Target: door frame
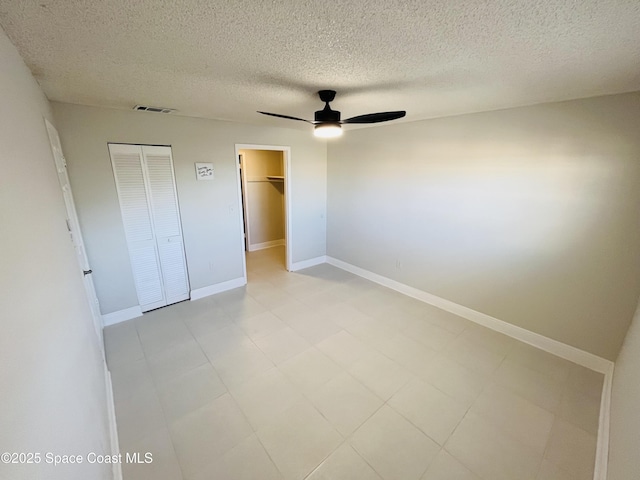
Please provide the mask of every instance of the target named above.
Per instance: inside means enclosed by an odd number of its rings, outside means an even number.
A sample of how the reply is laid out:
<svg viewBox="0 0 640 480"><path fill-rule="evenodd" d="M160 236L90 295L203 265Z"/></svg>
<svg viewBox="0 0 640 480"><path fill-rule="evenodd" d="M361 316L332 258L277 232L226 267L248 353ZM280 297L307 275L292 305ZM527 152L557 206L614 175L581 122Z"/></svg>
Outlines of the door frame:
<svg viewBox="0 0 640 480"><path fill-rule="evenodd" d="M48 136L55 168L65 207L67 225L80 272L82 272L85 295L88 300L94 326L101 350L104 355L103 331L104 321L100 309L99 302L92 276L92 272L89 262L77 212L67 168L66 159L62 150L58 131L48 119L43 118Z"/></svg>
<svg viewBox="0 0 640 480"><path fill-rule="evenodd" d="M235 156L237 183L238 207L241 212L239 226L239 235L243 253L242 258L245 283L247 281L246 258L246 253L244 250L245 226L244 228L245 214L242 201L241 181L239 160L240 150L261 150L278 151L282 152L283 157L284 181L285 219L285 266L287 271L291 271L292 258L291 223L291 146L252 144L235 144Z"/></svg>
<svg viewBox="0 0 640 480"><path fill-rule="evenodd" d="M244 158L243 154L238 154L237 157L239 164L240 176L241 192L242 208L243 216L244 238L244 247L245 253L249 251L249 241L250 233L249 228L250 228L247 217L246 213L247 213L246 207L247 201L246 197L247 187L247 182L246 178L244 162Z"/></svg>

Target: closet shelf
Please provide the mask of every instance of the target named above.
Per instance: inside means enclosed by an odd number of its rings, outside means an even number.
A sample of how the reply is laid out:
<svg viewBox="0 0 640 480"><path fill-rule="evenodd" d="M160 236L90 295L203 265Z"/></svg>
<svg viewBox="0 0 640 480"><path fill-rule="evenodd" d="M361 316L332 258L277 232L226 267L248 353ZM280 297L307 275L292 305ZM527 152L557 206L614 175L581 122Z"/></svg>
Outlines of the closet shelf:
<svg viewBox="0 0 640 480"><path fill-rule="evenodd" d="M248 182L283 182L284 180L284 176L275 176L270 175L266 176L248 176L246 180Z"/></svg>

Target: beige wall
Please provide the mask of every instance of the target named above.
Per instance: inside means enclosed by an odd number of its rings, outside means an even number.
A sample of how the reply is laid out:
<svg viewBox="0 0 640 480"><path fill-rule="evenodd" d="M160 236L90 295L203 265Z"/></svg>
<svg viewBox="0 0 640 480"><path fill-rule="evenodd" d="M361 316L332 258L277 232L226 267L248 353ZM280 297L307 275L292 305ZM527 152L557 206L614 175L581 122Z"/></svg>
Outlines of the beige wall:
<svg viewBox="0 0 640 480"><path fill-rule="evenodd" d="M235 144L283 145L291 147L292 229L290 241L293 263L326 254L326 145L314 139L310 131L260 127L235 123L159 114L80 106L53 102L52 106L69 169L70 178L100 302L104 314L138 305L107 146L108 142L168 145L172 148L191 290L235 279L243 275L242 265L243 247L240 234L242 218L239 204ZM194 162L209 162L214 164L214 181L196 181Z"/></svg>
<svg viewBox="0 0 640 480"><path fill-rule="evenodd" d="M328 144L328 255L606 358L615 359L636 306L640 284L640 93L627 94L348 131L340 140Z"/></svg>
<svg viewBox="0 0 640 480"><path fill-rule="evenodd" d="M256 150L242 150L246 188L245 200L249 215L248 241L250 246L267 242L271 242L280 240L284 241L285 233L284 194L284 182L267 181L266 176L271 175L281 176L284 174L283 155L282 151Z"/></svg>
<svg viewBox="0 0 640 480"><path fill-rule="evenodd" d="M43 118L51 118L50 105L15 49L0 28L0 166L0 222L2 226L0 273L0 386L0 452L50 452L87 456L88 452L110 453L103 363L88 304L83 288L82 277L67 230L65 209ZM78 465L49 465L43 459L38 465L9 465L0 463L0 479L27 479L78 480L111 478L111 466L85 463Z"/></svg>
<svg viewBox="0 0 640 480"><path fill-rule="evenodd" d="M640 308L638 308L623 344L620 354L617 359L614 374L611 407L610 442L608 480L625 480L637 478L640 471L640 418L638 411L640 404Z"/></svg>

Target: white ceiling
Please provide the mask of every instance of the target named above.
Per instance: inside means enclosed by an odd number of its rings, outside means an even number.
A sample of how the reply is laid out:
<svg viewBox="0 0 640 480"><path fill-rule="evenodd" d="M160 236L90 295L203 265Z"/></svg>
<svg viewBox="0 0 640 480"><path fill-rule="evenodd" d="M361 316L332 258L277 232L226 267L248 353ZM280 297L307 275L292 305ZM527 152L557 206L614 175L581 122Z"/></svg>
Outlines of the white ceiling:
<svg viewBox="0 0 640 480"><path fill-rule="evenodd" d="M379 111L407 109L406 121L552 101L640 90L640 0L629 0L261 0L0 0L0 22L51 100L123 108L141 104L177 108L179 114L252 123L304 128L306 124L260 116L256 109L313 119L313 111L322 107L314 92L328 88L339 91L333 106L346 117Z"/></svg>

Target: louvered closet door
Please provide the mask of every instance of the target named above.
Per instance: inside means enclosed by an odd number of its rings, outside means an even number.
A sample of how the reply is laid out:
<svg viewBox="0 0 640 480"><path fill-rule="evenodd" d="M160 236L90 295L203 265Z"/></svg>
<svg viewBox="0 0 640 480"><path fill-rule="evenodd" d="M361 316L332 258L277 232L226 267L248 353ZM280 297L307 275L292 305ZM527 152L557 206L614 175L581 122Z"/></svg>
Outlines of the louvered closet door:
<svg viewBox="0 0 640 480"><path fill-rule="evenodd" d="M189 290L172 165L170 147L146 147L131 145L110 144L109 147L136 288L142 312L164 306L188 298Z"/></svg>
<svg viewBox="0 0 640 480"><path fill-rule="evenodd" d="M146 166L149 191L151 201L152 215L167 304L174 303L189 298L189 289L177 197L170 147L144 146L142 148L144 162Z"/></svg>

